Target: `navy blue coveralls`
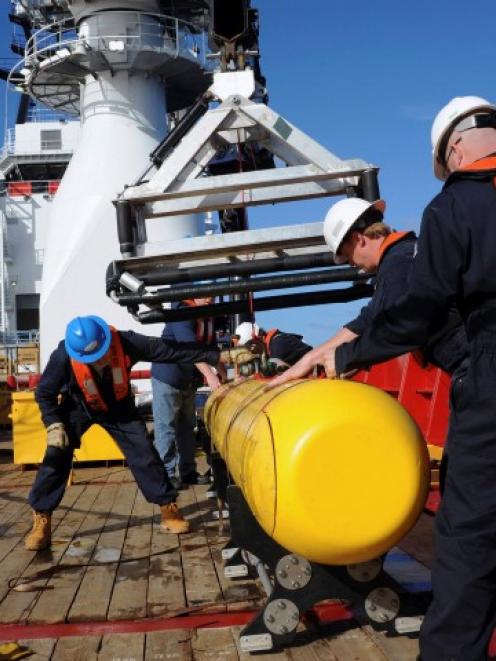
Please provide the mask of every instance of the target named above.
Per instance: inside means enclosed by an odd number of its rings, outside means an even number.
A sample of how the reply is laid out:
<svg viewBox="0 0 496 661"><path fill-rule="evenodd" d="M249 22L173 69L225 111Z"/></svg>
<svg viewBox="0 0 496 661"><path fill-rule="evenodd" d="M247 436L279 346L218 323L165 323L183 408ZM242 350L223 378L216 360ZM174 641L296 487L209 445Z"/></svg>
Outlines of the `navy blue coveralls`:
<svg viewBox="0 0 496 661"><path fill-rule="evenodd" d="M382 312L360 338L339 347L336 352L336 369L339 374L372 364L420 347L445 323L453 306L457 306L464 320L469 343L468 369L459 374L456 369L452 377L449 449L443 498L435 520L436 558L432 571L433 599L421 629L421 653L423 661L481 661L487 658L488 643L495 623L496 611L496 245L496 156L483 159L449 177L441 193L433 199L424 212L416 256L407 294L394 306Z"/></svg>
<svg viewBox="0 0 496 661"><path fill-rule="evenodd" d="M362 308L359 315L353 320L343 326L359 336L363 335L374 319L384 310L395 304L406 293L412 272L414 259L417 249L417 237L413 231L399 233L385 248L380 258L374 280L374 293L367 305ZM424 359L450 373L467 357L468 349L465 330L460 316L454 309L449 316L449 320L439 332L430 337L422 349Z"/></svg>
<svg viewBox="0 0 496 661"><path fill-rule="evenodd" d="M374 293L371 299L361 310L358 317L343 326L358 335L362 335L373 320L381 310L395 303L404 293L407 287L416 248L416 236L414 232L404 232L396 240L388 245L381 255L374 278Z"/></svg>
<svg viewBox="0 0 496 661"><path fill-rule="evenodd" d="M268 344L268 354L269 358L273 358L281 360L289 365L293 365L305 354L312 350L311 346L304 342L301 335L283 332L274 328L275 332L269 331L271 334Z"/></svg>
<svg viewBox="0 0 496 661"><path fill-rule="evenodd" d="M108 407L108 413L90 410L76 381L63 340L51 355L48 363L43 373L35 395L45 427L57 422L64 423L70 446L64 449L48 447L28 498L33 510L40 512L52 512L59 504L63 496L72 464L73 450L79 447L81 435L94 423L101 425L114 439L126 458L140 489L147 500L156 504L162 505L175 500L176 493L169 480L151 440L147 437L145 425L137 410L131 393L124 399L115 401L111 373L103 381L95 371L95 380L99 387L101 395ZM204 350L201 345L170 342L129 331L119 331L124 354L129 357L131 365L140 361L153 362L206 362L216 366L219 356L218 350Z"/></svg>

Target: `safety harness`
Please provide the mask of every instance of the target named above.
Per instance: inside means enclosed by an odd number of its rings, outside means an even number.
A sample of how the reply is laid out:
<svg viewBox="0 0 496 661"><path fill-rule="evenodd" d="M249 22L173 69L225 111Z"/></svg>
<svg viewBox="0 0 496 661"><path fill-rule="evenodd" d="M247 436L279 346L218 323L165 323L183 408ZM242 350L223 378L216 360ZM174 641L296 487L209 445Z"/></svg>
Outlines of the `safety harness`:
<svg viewBox="0 0 496 661"><path fill-rule="evenodd" d="M130 393L129 381L129 368L131 365L131 360L124 352L119 334L115 327L110 327L112 337L109 349L109 360L112 373L112 378L113 390L116 401L124 400ZM108 407L101 394L93 372L89 365L71 359L71 363L72 369L79 387L83 394L85 401L92 410L99 411L108 412Z"/></svg>

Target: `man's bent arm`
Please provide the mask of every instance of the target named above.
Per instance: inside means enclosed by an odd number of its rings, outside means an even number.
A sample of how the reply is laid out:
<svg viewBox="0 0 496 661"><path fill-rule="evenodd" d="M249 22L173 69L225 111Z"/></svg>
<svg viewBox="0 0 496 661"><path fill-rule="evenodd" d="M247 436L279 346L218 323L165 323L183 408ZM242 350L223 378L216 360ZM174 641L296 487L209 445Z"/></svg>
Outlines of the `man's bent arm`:
<svg viewBox="0 0 496 661"><path fill-rule="evenodd" d="M200 362L204 362L214 366L219 362L220 351L213 349L209 349L198 343L185 343L162 339L139 334L132 331L120 331L120 335L122 340L124 350L134 363L140 361L170 363L181 363L192 364Z"/></svg>

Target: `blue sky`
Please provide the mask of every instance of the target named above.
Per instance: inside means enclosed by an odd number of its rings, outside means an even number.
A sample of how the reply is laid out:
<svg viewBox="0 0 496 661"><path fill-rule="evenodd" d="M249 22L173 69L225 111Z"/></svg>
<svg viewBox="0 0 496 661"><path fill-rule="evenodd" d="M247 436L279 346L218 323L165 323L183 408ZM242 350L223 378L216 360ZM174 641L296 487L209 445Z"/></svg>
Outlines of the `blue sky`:
<svg viewBox="0 0 496 661"><path fill-rule="evenodd" d="M380 166L381 195L387 200L387 221L398 229L418 229L423 208L441 187L431 172L430 125L437 111L453 96L473 94L496 100L494 28L496 21L496 3L478 0L469 3L458 0L356 0L352 3L333 0L309 0L305 3L288 0L251 0L260 11L262 70L267 79L271 107L341 158L359 157ZM258 322L266 327L277 326L284 330L301 332L311 344L323 341L357 313L360 303L268 312L259 315ZM250 226L261 227L322 220L332 200L283 204L249 210ZM0 57L9 56L10 26L7 19L8 2L0 0ZM3 103L0 97L0 126L3 126Z"/></svg>

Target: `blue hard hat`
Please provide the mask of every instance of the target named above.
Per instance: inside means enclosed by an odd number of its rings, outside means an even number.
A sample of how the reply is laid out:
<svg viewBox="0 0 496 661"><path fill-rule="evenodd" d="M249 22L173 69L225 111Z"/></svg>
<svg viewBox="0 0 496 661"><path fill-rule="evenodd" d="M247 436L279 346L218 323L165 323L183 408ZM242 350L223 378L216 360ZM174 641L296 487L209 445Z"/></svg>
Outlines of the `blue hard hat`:
<svg viewBox="0 0 496 661"><path fill-rule="evenodd" d="M66 329L65 342L65 348L70 357L75 360L87 364L96 362L106 354L110 346L111 340L111 331L109 325L101 318L97 316L86 316L84 317L76 317L69 322Z"/></svg>

